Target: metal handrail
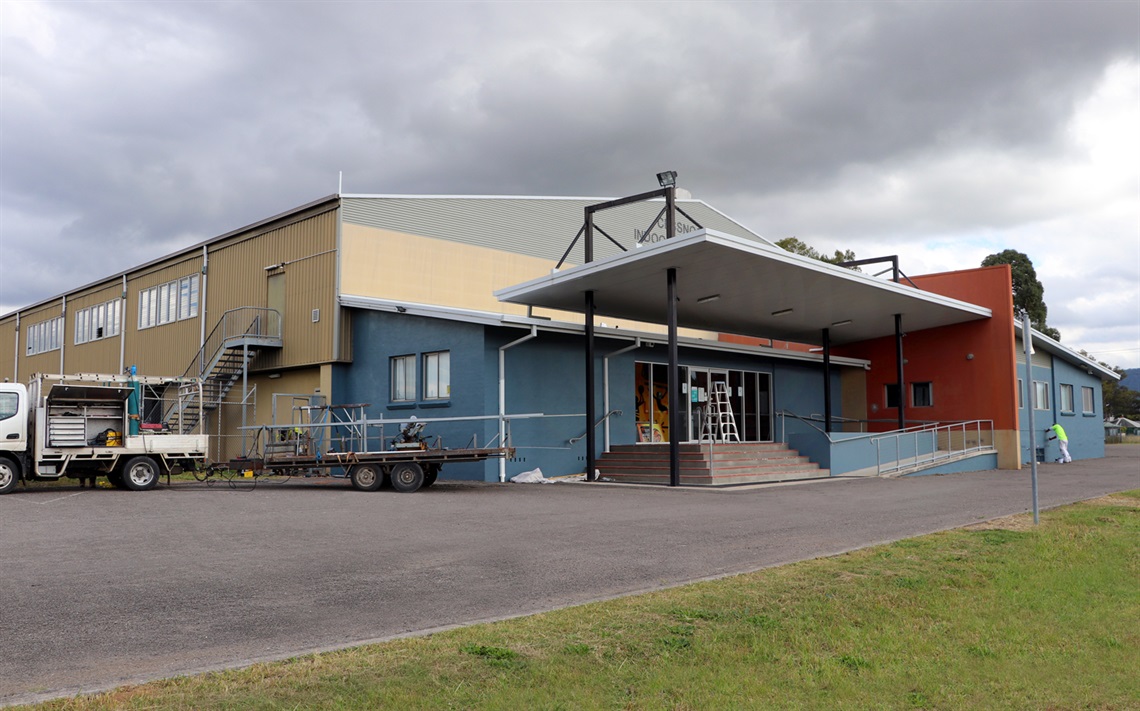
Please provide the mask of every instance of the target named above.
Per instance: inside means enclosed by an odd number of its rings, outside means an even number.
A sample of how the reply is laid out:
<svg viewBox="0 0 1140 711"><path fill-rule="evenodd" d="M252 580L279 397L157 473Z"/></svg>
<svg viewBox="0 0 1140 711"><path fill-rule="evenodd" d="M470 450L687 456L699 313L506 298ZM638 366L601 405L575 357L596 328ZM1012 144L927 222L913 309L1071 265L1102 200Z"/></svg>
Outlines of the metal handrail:
<svg viewBox="0 0 1140 711"><path fill-rule="evenodd" d="M624 412L619 409L615 409L608 412L597 421L594 426L595 429L607 420L610 416L615 415L621 416ZM573 437L568 440L568 444L574 444L586 437L587 432L583 432L580 436Z"/></svg>
<svg viewBox="0 0 1140 711"><path fill-rule="evenodd" d="M972 420L945 424L914 427L880 435L870 438L876 447L877 471L880 476L933 464L975 452L993 451L993 420ZM903 437L912 437L914 455L904 460L901 451ZM894 461L883 462L884 449L889 450L889 443L894 440ZM920 444L928 433L930 437L930 453L920 453ZM972 430L975 434L974 444L967 447L967 433ZM983 425L988 433L989 444L983 444ZM954 435L960 433L961 447L955 446ZM947 445L944 449L939 446L942 441Z"/></svg>

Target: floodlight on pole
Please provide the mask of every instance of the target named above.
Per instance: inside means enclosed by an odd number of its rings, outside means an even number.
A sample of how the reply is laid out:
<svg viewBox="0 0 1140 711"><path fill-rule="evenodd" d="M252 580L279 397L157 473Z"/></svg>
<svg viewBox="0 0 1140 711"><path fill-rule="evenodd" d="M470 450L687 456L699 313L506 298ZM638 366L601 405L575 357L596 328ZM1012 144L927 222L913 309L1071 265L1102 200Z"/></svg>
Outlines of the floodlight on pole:
<svg viewBox="0 0 1140 711"><path fill-rule="evenodd" d="M675 187L676 185L677 171L664 171L656 175L660 185L663 188Z"/></svg>

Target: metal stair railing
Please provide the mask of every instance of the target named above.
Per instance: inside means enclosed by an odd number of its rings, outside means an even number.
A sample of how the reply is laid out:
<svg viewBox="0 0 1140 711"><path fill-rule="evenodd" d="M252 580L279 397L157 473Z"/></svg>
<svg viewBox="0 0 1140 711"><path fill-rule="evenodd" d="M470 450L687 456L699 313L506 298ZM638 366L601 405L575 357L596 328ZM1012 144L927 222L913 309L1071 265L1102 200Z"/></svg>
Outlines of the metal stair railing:
<svg viewBox="0 0 1140 711"><path fill-rule="evenodd" d="M201 387L191 390L189 386L183 386L187 398L179 412L184 421L190 420L195 427L205 411L213 411L220 404L257 351L247 347L251 343L260 346L281 346L281 313L274 309L246 306L228 310L222 315L185 371L184 376L201 382ZM176 414L173 410L166 412L165 420ZM245 346L239 355L236 349L240 346Z"/></svg>

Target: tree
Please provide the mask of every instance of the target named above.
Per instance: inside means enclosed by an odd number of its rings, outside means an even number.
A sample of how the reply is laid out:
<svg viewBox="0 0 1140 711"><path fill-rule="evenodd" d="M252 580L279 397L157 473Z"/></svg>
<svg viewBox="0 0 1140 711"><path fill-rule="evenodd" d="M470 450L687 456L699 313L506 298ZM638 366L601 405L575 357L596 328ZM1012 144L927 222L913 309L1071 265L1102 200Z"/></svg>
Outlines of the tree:
<svg viewBox="0 0 1140 711"><path fill-rule="evenodd" d="M856 259L855 253L851 250L842 251L836 250L833 256L829 257L822 254L810 246L793 236L776 241L775 244L779 247L787 251L814 259L834 264L839 264Z"/></svg>
<svg viewBox="0 0 1140 711"><path fill-rule="evenodd" d="M1032 327L1057 341L1061 341L1061 334L1057 329L1047 326L1047 309L1043 297L1044 289L1037 276L1031 260L1026 254L1010 249L998 253L989 255L981 262L983 267L1007 264L1011 267L1012 277L1012 286L1015 314L1024 309L1028 311Z"/></svg>
<svg viewBox="0 0 1140 711"><path fill-rule="evenodd" d="M1140 416L1140 393L1123 386L1116 380L1105 380L1102 385L1104 417L1108 418L1127 417L1132 420ZM1112 368L1123 377L1126 372L1120 368Z"/></svg>

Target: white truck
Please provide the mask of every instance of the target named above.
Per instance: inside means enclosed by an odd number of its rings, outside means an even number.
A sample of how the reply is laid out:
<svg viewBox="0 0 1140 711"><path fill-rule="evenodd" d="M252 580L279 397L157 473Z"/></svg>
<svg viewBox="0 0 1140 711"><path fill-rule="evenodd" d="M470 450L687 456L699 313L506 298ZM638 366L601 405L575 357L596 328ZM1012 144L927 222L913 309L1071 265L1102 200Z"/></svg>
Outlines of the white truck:
<svg viewBox="0 0 1140 711"><path fill-rule="evenodd" d="M208 437L202 428L194 402L201 402L201 383L195 379L93 374L62 375L36 374L27 385L7 382L0 383L0 495L14 490L20 481L55 480L68 477L91 480L103 475L116 487L139 491L155 488L161 475L195 469L208 459Z"/></svg>

